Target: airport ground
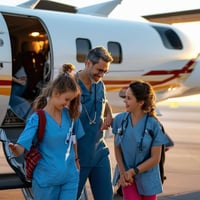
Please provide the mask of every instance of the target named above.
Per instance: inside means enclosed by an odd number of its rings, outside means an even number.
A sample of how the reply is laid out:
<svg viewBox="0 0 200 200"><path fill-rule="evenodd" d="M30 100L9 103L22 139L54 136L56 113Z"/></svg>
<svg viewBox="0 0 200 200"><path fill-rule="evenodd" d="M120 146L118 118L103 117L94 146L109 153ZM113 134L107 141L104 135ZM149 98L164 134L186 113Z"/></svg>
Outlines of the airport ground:
<svg viewBox="0 0 200 200"><path fill-rule="evenodd" d="M191 198L191 200L200 200L200 157L199 159L200 151L200 105L178 105L173 103L171 104L158 104L159 111L161 112L162 116L159 117L165 127L166 131L173 139L176 145L166 153L166 162L165 167L167 179L163 186L164 192L158 196L160 200L176 199L185 200L190 200L186 195L184 198L184 194L191 193L196 194L195 198ZM0 200L23 200L23 196L20 190L6 190L0 191ZM107 137L106 139L109 149L110 147L112 168L114 170L115 162L113 151L113 137L111 133L107 133ZM0 153L0 173L6 172L10 170L6 163L1 150ZM89 200L93 200L92 196L89 189L88 190ZM122 200L117 196L115 196L114 200ZM174 198L177 196L180 198Z"/></svg>

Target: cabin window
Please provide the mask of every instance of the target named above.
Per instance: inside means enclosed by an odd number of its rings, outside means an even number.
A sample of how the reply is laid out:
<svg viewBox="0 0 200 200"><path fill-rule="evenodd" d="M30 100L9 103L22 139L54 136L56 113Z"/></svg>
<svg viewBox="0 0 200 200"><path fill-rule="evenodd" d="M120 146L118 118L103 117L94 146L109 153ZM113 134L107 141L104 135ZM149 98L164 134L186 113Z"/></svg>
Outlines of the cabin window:
<svg viewBox="0 0 200 200"><path fill-rule="evenodd" d="M108 42L108 50L111 54L113 58L113 62L111 63L121 63L122 61L122 50L121 45L117 42Z"/></svg>
<svg viewBox="0 0 200 200"><path fill-rule="evenodd" d="M85 59L87 55L91 48L91 42L87 39L80 38L76 39L76 45L77 55L76 53L77 57L77 61L80 62L85 62Z"/></svg>
<svg viewBox="0 0 200 200"><path fill-rule="evenodd" d="M159 34L165 47L169 49L183 49L183 46L181 41L179 37L175 31L170 28L159 26L152 26Z"/></svg>

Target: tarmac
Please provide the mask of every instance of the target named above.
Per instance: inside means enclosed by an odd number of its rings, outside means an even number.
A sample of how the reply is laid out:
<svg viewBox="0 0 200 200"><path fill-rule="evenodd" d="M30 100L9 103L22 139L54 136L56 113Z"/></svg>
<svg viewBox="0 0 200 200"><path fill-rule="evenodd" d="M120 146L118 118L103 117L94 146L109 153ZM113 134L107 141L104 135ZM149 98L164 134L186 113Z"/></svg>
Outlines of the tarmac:
<svg viewBox="0 0 200 200"><path fill-rule="evenodd" d="M158 200L200 200L200 191L197 191L195 192L180 194L166 196L158 197ZM120 195L115 194L114 199L115 200L123 200L122 197L118 196Z"/></svg>
<svg viewBox="0 0 200 200"><path fill-rule="evenodd" d="M158 200L200 200L200 191L196 191L196 192L187 193L183 194L178 194L170 196L162 197L158 198Z"/></svg>
<svg viewBox="0 0 200 200"><path fill-rule="evenodd" d="M174 139L175 145L172 149L167 152L167 157L165 165L167 179L164 183L163 188L163 193L158 195L158 200L200 200L200 157L199 159L200 151L200 136L199 132L200 128L200 106L190 107L186 107L170 108L163 106L159 108L162 112L162 122L165 126L166 131ZM12 190L0 190L0 200L22 200L24 199L20 189ZM111 153L110 155L112 166L113 168L115 165L115 160L113 146L113 136L109 133L107 134L106 141ZM2 150L0 150L0 173L5 173L10 171L7 162L4 157ZM87 200L94 200L91 194L90 187L87 187L87 192L88 196ZM115 193L113 200L122 200L122 198Z"/></svg>
<svg viewBox="0 0 200 200"><path fill-rule="evenodd" d="M175 145L167 154L167 158L165 166L166 170L167 179L163 186L163 193L158 195L158 200L200 200L200 161L199 157L200 149L200 136L199 132L200 128L200 106L179 107L175 108L170 108L162 106L160 110L162 111L162 121L165 125L166 130L175 141ZM115 194L113 200L124 200L119 195Z"/></svg>

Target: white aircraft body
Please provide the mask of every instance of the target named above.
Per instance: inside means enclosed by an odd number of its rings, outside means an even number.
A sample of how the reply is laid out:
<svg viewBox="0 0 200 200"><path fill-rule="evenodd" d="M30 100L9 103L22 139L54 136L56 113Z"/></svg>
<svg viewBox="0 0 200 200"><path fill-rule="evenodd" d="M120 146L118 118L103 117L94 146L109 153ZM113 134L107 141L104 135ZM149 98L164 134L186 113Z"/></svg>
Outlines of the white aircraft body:
<svg viewBox="0 0 200 200"><path fill-rule="evenodd" d="M91 48L98 46L103 46L107 48L113 56L114 60L110 67L109 73L105 75L104 80L111 105L115 105L116 100L120 91L127 87L130 82L136 79L142 79L150 82L153 86L156 92L158 101L172 97L188 95L199 93L200 89L200 66L198 62L198 55L194 46L186 35L174 27L170 25L156 23L121 20L104 17L93 16L85 14L60 12L18 7L0 6L0 132L5 134L10 140L15 140L24 127L24 118L14 110L10 104L10 100L12 87L12 77L14 75L14 67L17 63L28 64L26 71L29 82L26 90L23 95L24 99L31 103L39 93L40 89L56 76L63 63L73 63L76 67L76 71L83 69L85 56ZM21 187L24 188L24 184L18 181L5 184L6 180L0 174L0 189L5 189ZM34 47L34 51L25 49L30 44ZM34 32L39 34L34 37L30 34ZM20 60L25 53L24 63Z"/></svg>

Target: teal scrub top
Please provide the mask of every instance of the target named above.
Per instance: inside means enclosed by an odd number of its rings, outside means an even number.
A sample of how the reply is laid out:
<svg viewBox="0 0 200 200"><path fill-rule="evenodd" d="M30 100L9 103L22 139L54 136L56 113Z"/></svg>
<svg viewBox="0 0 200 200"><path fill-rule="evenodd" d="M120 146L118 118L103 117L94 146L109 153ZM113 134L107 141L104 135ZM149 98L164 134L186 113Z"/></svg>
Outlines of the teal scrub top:
<svg viewBox="0 0 200 200"><path fill-rule="evenodd" d="M79 156L80 164L83 167L89 167L94 166L104 157L109 154L108 148L104 140L104 132L100 130L101 125L103 120L106 101L105 91L105 87L102 81L97 82L99 83L94 83L91 85L91 89L89 92L88 90L79 78L78 82L81 89L81 112L80 119L85 132L85 135L79 140L78 147L78 152ZM94 120L96 122L94 123L89 123ZM96 112L96 119L95 116L95 110Z"/></svg>
<svg viewBox="0 0 200 200"><path fill-rule="evenodd" d="M165 135L162 131L159 122L153 117L149 116L147 120L146 128L144 131L145 119L146 121L147 114L143 116L143 117L136 125L132 126L131 118L129 113L124 112L119 114L114 118L113 123L113 127L112 131L116 136L115 145L121 145L123 159L126 170L131 169L129 168L134 168L145 160L149 158L152 145L153 146L160 146L167 143L167 139ZM145 195L150 195L157 194L162 192L162 185L159 173L159 165L157 165L142 174L148 174L143 181L143 186L145 189ZM114 177L114 184L116 184L117 177L120 175L117 169L116 169ZM145 130L144 136L142 141L142 135ZM152 134L153 131L153 136ZM140 176L142 175L137 175Z"/></svg>
<svg viewBox="0 0 200 200"><path fill-rule="evenodd" d="M39 185L45 187L55 185L65 184L68 180L73 178L78 180L79 172L76 166L75 159L75 154L74 150L73 145L71 146L70 153L68 157L66 157L66 154L69 144L66 140L69 134L69 129L71 126L72 121L66 108L62 109L62 121L60 125L45 111L46 123L44 137L40 143L38 149L42 156L33 172L33 179L35 179ZM37 136L36 134L38 126L38 122L39 118L37 113L33 113L27 121L25 128L18 139L17 143L23 146L26 150L30 150L32 143ZM81 124L80 120L76 120L74 124L74 132L78 140L84 135L84 131Z"/></svg>

